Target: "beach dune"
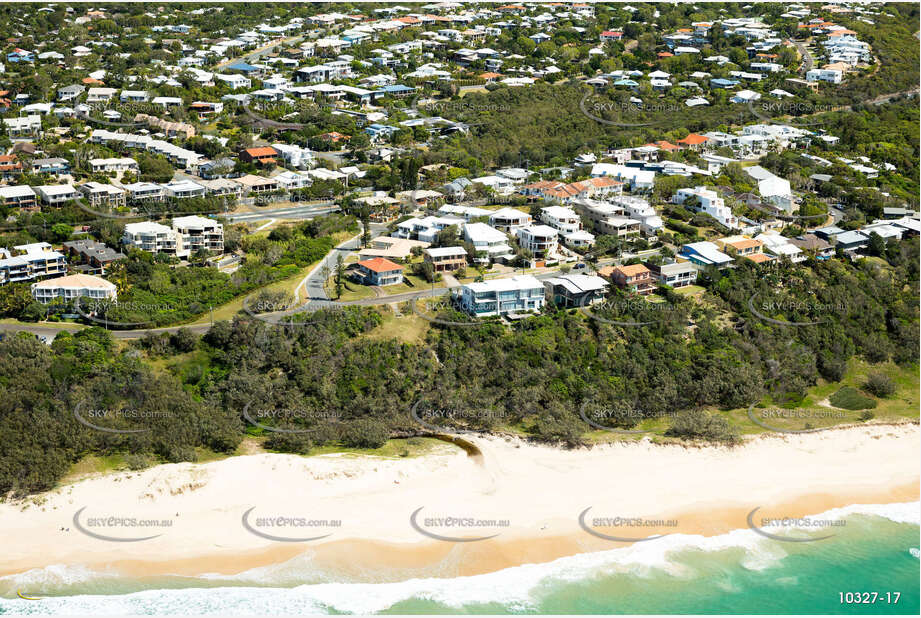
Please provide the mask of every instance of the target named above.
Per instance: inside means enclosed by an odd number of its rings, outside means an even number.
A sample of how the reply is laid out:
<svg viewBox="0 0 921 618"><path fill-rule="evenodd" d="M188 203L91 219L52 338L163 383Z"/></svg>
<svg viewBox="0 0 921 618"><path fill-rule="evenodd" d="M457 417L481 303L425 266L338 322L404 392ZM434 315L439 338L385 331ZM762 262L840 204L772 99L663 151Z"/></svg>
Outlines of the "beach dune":
<svg viewBox="0 0 921 618"><path fill-rule="evenodd" d="M758 509L753 519L799 517L853 504L908 502L919 499L918 455L921 437L917 423L893 426L873 425L797 435L756 437L738 448L659 446L647 441L618 443L569 451L496 437L471 437L483 454L474 458L449 443L422 458L386 458L340 455L305 457L275 454L240 456L204 464L173 464L95 477L20 502L0 504L4 551L0 576L57 564L80 565L132 575L234 573L307 554L330 573L383 580L419 575L455 577L623 546L662 534L689 533L711 536L746 527L750 513Z"/></svg>

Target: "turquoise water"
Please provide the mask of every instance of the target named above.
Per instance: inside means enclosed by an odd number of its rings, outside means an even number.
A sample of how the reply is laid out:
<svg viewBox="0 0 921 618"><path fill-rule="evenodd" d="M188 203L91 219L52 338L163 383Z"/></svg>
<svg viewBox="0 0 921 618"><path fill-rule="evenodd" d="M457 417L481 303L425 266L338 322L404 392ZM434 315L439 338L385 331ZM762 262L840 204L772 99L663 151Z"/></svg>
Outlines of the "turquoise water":
<svg viewBox="0 0 921 618"><path fill-rule="evenodd" d="M856 507L828 512L847 520L834 537L820 542L794 543L765 539L746 529L711 538L679 534L610 551L568 557L546 564L526 565L479 576L452 579L428 578L386 583L337 582L311 568L309 558L230 576L206 576L195 578L126 579L112 573L91 573L76 567L53 567L0 579L0 596L15 596L15 590L42 590L43 601L0 598L0 614L120 613L230 614L303 613L481 614L528 613L577 614L621 613L864 614L919 614L919 503ZM898 604L841 604L839 592L901 592Z"/></svg>

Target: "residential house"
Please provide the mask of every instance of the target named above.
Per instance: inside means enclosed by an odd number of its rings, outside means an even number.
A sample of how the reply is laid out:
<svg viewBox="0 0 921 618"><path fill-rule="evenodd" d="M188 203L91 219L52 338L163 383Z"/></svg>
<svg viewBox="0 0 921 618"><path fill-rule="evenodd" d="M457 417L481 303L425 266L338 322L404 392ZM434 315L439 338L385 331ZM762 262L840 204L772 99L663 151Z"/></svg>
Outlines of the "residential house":
<svg viewBox="0 0 921 618"><path fill-rule="evenodd" d="M650 270L642 264L633 264L629 265L615 266L611 272L611 278L613 283L619 288L643 295L647 295L652 294L655 290L655 281Z"/></svg>
<svg viewBox="0 0 921 618"><path fill-rule="evenodd" d="M575 307L585 307L603 300L609 284L604 278L596 275L574 274L566 274L543 280L547 301L564 308Z"/></svg>
<svg viewBox="0 0 921 618"><path fill-rule="evenodd" d="M516 277L496 279L463 285L455 297L458 306L464 311L473 316L480 317L505 315L521 312L532 312L541 310L545 303L545 288L539 280L530 275L521 275Z"/></svg>
<svg viewBox="0 0 921 618"><path fill-rule="evenodd" d="M725 268L733 264L734 260L732 257L720 251L717 245L711 242L705 241L683 244L677 255L680 258L691 262L699 266L714 266L719 269Z"/></svg>
<svg viewBox="0 0 921 618"><path fill-rule="evenodd" d="M43 203L50 205L59 205L79 198L80 194L73 186L67 184L63 185L46 185L33 187Z"/></svg>
<svg viewBox="0 0 921 618"><path fill-rule="evenodd" d="M270 163L274 164L279 156L279 152L271 147L256 147L243 150L240 154L240 158L243 162L250 163L263 164Z"/></svg>
<svg viewBox="0 0 921 618"><path fill-rule="evenodd" d="M443 272L447 271L451 272L466 267L467 263L467 251L462 247L456 246L454 247L448 247L428 248L423 251L423 260L427 263L432 264L435 272Z"/></svg>
<svg viewBox="0 0 921 618"><path fill-rule="evenodd" d="M518 241L521 248L530 251L536 259L544 259L549 258L557 253L558 249L558 245L559 231L546 225L534 225L516 230Z"/></svg>
<svg viewBox="0 0 921 618"><path fill-rule="evenodd" d="M504 233L508 234L513 233L517 230L531 225L532 221L531 215L518 209L508 207L492 212L489 216L488 222L490 226Z"/></svg>
<svg viewBox="0 0 921 618"><path fill-rule="evenodd" d="M355 264L356 272L356 278L362 283L366 285L379 286L384 286L398 284L403 282L403 267L385 258L379 257L360 261Z"/></svg>
<svg viewBox="0 0 921 618"><path fill-rule="evenodd" d="M508 243L508 236L484 223L466 223L463 227L465 240L473 245L476 253L473 257L475 262L483 264L496 261L503 261L509 259L513 256L513 252Z"/></svg>
<svg viewBox="0 0 921 618"><path fill-rule="evenodd" d="M94 158L89 161L91 169L94 173L107 173L128 171L138 173L139 169L137 162L131 158L123 157L121 158Z"/></svg>
<svg viewBox="0 0 921 618"><path fill-rule="evenodd" d="M692 285L696 282L698 273L697 268L690 262L674 262L666 264L655 264L651 262L644 263L658 284L665 285L675 288L679 288Z"/></svg>
<svg viewBox="0 0 921 618"><path fill-rule="evenodd" d="M80 270L87 274L104 275L106 267L117 260L125 258L126 256L102 243L89 239L64 242L62 247L72 259L72 263Z"/></svg>

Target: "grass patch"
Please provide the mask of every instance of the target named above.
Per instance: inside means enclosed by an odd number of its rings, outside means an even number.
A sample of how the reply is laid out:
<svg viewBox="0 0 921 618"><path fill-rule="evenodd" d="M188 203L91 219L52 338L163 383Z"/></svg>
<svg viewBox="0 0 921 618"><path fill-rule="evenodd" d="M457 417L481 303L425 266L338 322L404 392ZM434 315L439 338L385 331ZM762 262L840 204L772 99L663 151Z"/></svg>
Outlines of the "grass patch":
<svg viewBox="0 0 921 618"><path fill-rule="evenodd" d="M368 456L394 459L423 456L441 450L452 450L460 448L443 441L434 438L414 437L412 438L390 439L382 447L370 449L352 448L335 445L328 445L312 448L306 457L321 455L338 455L350 457L359 457Z"/></svg>

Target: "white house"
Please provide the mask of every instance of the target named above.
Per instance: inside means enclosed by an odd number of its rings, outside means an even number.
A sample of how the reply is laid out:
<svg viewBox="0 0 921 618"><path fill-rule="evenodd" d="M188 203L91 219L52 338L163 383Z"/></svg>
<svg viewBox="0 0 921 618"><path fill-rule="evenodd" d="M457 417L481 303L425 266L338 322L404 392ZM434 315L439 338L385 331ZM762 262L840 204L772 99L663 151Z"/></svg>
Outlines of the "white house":
<svg viewBox="0 0 921 618"><path fill-rule="evenodd" d="M673 197L672 202L678 204L684 204L690 197L696 197L699 205L694 209L709 215L725 226L731 229L739 229L739 221L737 217L733 215L731 210L718 195L716 191L708 190L704 186L699 186L694 188L685 188L679 189Z"/></svg>
<svg viewBox="0 0 921 618"><path fill-rule="evenodd" d="M469 314L475 316L494 316L512 313L538 311L545 305L545 289L541 281L530 275L522 275L509 278L505 278L467 284L461 287L460 293L455 297L460 308Z"/></svg>

